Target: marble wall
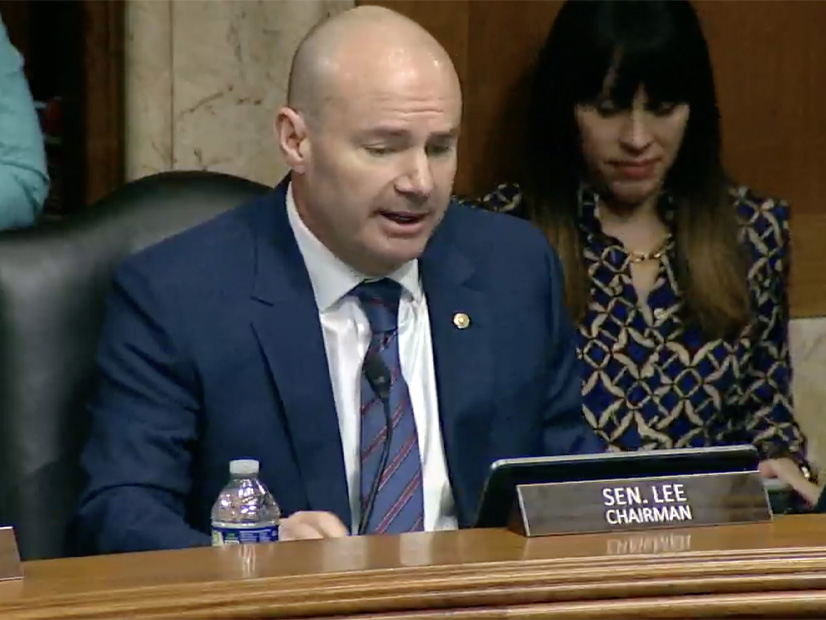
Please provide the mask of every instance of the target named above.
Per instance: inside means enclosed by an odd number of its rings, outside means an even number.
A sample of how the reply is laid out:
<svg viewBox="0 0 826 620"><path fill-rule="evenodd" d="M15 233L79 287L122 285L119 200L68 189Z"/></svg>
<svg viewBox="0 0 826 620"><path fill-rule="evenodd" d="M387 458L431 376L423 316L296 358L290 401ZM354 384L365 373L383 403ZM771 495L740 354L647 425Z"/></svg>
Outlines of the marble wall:
<svg viewBox="0 0 826 620"><path fill-rule="evenodd" d="M290 59L299 41L313 24L330 14L352 6L354 0L129 0L126 10L126 128L127 178L133 179L166 169L209 169L232 173L272 185L285 171L273 137L274 112L284 101Z"/></svg>
<svg viewBox="0 0 826 620"><path fill-rule="evenodd" d="M826 317L794 319L791 321L790 330L791 353L794 372L793 391L796 417L809 439L810 456L821 471L826 473L826 419L821 408L826 401Z"/></svg>

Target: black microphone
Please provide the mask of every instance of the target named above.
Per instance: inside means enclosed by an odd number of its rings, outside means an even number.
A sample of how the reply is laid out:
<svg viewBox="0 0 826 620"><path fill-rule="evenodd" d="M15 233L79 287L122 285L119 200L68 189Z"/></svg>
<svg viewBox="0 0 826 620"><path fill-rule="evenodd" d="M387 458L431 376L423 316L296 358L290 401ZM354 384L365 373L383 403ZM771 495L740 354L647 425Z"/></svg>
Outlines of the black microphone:
<svg viewBox="0 0 826 620"><path fill-rule="evenodd" d="M380 482L386 468L392 439L392 425L390 409L390 397L391 373L378 352L369 350L365 357L362 370L375 395L382 401L386 427L386 436L379 463L377 474L373 481L367 501L364 505L359 524L358 531L360 535L365 533L372 513Z"/></svg>
<svg viewBox="0 0 826 620"><path fill-rule="evenodd" d="M370 385L373 390L382 402L389 401L389 396L391 380L391 373L377 351L372 351L367 353L363 365L363 370Z"/></svg>

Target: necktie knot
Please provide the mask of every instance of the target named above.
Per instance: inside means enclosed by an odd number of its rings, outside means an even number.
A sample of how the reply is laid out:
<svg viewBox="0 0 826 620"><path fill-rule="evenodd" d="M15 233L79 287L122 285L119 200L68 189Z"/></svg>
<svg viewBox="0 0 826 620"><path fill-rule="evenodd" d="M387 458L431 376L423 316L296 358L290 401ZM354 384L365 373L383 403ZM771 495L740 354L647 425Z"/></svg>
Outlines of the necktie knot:
<svg viewBox="0 0 826 620"><path fill-rule="evenodd" d="M401 285L397 282L388 278L384 278L379 280L363 282L354 288L353 292L359 301L369 323L373 335L385 334L393 331L397 328L398 312L401 294Z"/></svg>

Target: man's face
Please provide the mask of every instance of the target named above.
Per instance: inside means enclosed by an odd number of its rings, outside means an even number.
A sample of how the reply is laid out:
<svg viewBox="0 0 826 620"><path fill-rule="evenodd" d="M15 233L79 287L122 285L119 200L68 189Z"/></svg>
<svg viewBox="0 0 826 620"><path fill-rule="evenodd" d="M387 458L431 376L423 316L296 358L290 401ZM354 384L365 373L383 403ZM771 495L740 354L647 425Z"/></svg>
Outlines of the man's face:
<svg viewBox="0 0 826 620"><path fill-rule="evenodd" d="M346 74L337 80L337 95L322 105L318 119L307 126L304 165L293 177L296 187L296 201L303 220L314 234L340 259L367 275L386 275L408 261L419 257L448 206L457 164L457 141L461 115L461 93L453 71L432 60L426 63L401 63L406 69Z"/></svg>

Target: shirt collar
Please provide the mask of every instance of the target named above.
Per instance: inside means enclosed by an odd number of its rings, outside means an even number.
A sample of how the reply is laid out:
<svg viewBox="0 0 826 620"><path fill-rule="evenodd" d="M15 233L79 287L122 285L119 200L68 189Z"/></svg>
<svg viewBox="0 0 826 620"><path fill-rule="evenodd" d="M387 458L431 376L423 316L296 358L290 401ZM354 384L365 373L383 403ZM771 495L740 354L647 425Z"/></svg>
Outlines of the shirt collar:
<svg viewBox="0 0 826 620"><path fill-rule="evenodd" d="M317 306L320 312L328 310L349 293L352 289L363 281L373 279L346 264L331 252L309 229L299 215L295 204L291 182L287 187L286 202L288 220L305 263L311 282ZM423 296L419 275L418 260L413 260L406 263L386 277L397 281L402 287L403 291L417 301Z"/></svg>

